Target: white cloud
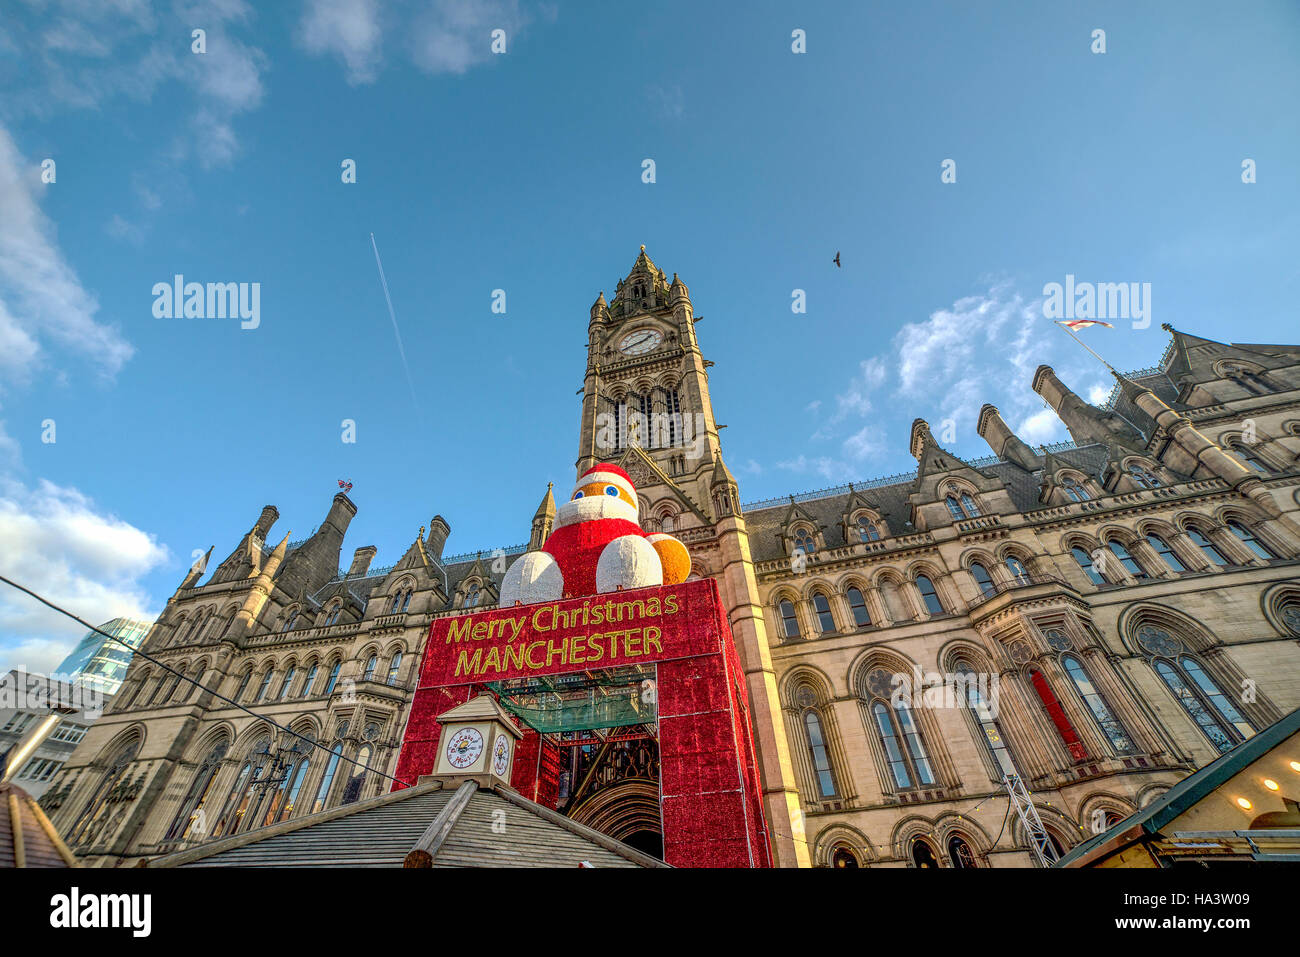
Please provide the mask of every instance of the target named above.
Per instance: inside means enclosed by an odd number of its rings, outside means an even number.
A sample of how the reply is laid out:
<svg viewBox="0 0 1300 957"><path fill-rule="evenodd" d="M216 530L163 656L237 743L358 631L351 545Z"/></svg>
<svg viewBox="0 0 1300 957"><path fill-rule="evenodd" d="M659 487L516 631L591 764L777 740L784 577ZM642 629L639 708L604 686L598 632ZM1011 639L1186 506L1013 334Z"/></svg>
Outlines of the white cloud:
<svg viewBox="0 0 1300 957"><path fill-rule="evenodd" d="M846 439L842 446L845 456L854 461L860 461L869 457L877 455L885 451L882 432L877 426L866 426Z"/></svg>
<svg viewBox="0 0 1300 957"><path fill-rule="evenodd" d="M821 404L821 400L813 400L806 405L804 411L815 413L820 409Z"/></svg>
<svg viewBox="0 0 1300 957"><path fill-rule="evenodd" d="M1014 431L1024 442L1035 446L1060 440L1066 437L1064 426L1053 410L1045 408L1026 417Z"/></svg>
<svg viewBox="0 0 1300 957"><path fill-rule="evenodd" d="M354 85L374 82L380 54L381 38L377 0L307 0L300 26L299 42L309 52L334 54L341 57L346 67L348 83Z"/></svg>
<svg viewBox="0 0 1300 957"><path fill-rule="evenodd" d="M53 341L94 360L105 374L115 374L135 351L114 326L95 320L99 302L83 288L73 269L67 264L54 239L54 228L38 206L39 165L24 158L6 129L0 125L0 251L0 370L16 378L27 379L40 358L44 346Z"/></svg>
<svg viewBox="0 0 1300 957"><path fill-rule="evenodd" d="M115 516L98 511L92 501L77 490L42 480L34 489L12 479L0 478L0 573L96 625L118 616L152 619L158 613L138 579L169 560L168 550L150 535ZM42 671L54 668L86 629L22 593L0 583L0 671L19 666Z"/></svg>
<svg viewBox="0 0 1300 957"><path fill-rule="evenodd" d="M459 0L434 0L422 15L418 15L410 26L413 59L417 66L431 73L464 73L472 66L487 60L491 55L491 30L502 29L507 33L507 51L526 22L514 0L479 0L471 4Z"/></svg>
<svg viewBox="0 0 1300 957"><path fill-rule="evenodd" d="M1103 383L1096 383L1089 387L1088 392L1088 399L1089 403L1099 406L1104 405L1114 388Z"/></svg>

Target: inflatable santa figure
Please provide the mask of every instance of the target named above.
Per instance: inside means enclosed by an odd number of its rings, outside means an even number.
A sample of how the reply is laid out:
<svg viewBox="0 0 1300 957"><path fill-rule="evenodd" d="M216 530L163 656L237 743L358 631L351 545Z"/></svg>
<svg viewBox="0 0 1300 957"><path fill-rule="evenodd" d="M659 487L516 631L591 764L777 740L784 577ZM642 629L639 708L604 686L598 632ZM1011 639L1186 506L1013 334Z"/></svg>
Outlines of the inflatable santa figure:
<svg viewBox="0 0 1300 957"><path fill-rule="evenodd" d="M500 607L640 588L681 583L689 575L691 564L688 551L680 541L667 534L648 534L639 527L636 490L626 471L612 464L600 464L580 475L571 498L557 508L554 528L540 551L526 553L507 569L500 590Z"/></svg>

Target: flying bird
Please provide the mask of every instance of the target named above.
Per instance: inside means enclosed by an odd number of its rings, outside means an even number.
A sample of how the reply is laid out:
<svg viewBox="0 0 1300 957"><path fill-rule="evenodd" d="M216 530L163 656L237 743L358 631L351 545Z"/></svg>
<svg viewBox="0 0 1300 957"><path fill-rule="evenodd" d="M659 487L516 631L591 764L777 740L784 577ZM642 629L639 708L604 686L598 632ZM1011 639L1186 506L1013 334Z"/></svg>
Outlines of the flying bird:
<svg viewBox="0 0 1300 957"><path fill-rule="evenodd" d="M838 250L836 254L833 261L837 267L841 267L840 257L840 253Z"/></svg>
<svg viewBox="0 0 1300 957"><path fill-rule="evenodd" d="M346 492L350 492L353 487L353 482L347 481L340 479L338 482L338 486Z"/></svg>

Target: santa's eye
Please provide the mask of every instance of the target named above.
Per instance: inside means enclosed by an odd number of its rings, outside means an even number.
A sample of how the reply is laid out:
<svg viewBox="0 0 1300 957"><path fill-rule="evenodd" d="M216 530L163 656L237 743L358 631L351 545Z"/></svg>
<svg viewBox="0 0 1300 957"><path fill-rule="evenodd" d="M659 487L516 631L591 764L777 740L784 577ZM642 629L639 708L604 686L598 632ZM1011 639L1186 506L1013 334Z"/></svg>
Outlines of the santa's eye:
<svg viewBox="0 0 1300 957"><path fill-rule="evenodd" d="M574 493L573 498L575 500L584 497L584 492L580 490Z"/></svg>
<svg viewBox="0 0 1300 957"><path fill-rule="evenodd" d="M618 496L619 492L616 486L610 485L605 488L605 494L612 496Z"/></svg>

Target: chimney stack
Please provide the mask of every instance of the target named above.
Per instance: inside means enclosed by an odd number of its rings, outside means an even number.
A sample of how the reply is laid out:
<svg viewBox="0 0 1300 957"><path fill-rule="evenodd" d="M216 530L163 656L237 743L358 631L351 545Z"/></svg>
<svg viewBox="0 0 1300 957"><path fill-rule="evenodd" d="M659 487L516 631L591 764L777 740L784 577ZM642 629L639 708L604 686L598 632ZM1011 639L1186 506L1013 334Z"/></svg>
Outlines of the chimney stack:
<svg viewBox="0 0 1300 957"><path fill-rule="evenodd" d="M986 440L993 452L1005 461L1011 462L1028 471L1034 471L1038 466L1037 458L1030 447L1015 435L1002 418L998 409L993 404L985 404L980 412L977 424L977 433Z"/></svg>
<svg viewBox="0 0 1300 957"><path fill-rule="evenodd" d="M376 546L365 546L356 548L351 564L347 573L347 577L357 577L365 575L377 551Z"/></svg>

